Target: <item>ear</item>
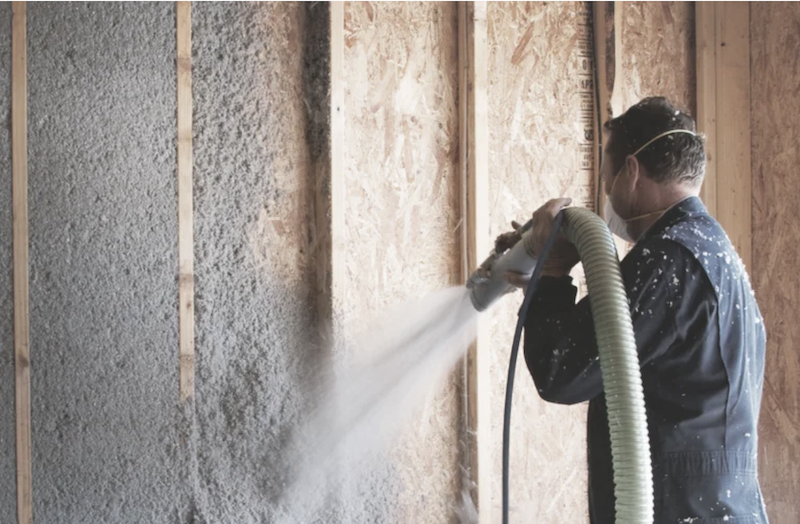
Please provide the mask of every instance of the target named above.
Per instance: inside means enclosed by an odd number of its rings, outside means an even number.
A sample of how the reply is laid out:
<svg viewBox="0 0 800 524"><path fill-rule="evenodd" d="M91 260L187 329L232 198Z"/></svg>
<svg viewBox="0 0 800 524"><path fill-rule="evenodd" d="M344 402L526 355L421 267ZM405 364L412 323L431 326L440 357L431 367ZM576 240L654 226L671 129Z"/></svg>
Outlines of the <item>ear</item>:
<svg viewBox="0 0 800 524"><path fill-rule="evenodd" d="M632 155L627 155L625 162L626 166L630 180L630 191L632 192L636 190L639 181L642 174L641 171L642 166L641 165L636 157Z"/></svg>

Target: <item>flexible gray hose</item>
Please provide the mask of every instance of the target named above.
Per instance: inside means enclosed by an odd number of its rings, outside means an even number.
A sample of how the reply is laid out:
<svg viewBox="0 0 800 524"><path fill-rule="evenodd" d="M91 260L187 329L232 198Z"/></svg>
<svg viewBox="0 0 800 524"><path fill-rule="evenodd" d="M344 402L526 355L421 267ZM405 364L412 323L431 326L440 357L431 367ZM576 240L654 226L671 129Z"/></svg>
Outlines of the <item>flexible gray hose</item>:
<svg viewBox="0 0 800 524"><path fill-rule="evenodd" d="M608 228L602 219L591 211L577 208L564 209L565 216L563 230L569 240L576 246L585 270L598 347L609 421L614 474L617 524L652 524L654 519L654 501L651 459L644 398L639 361L626 292L622 280L616 248Z"/></svg>

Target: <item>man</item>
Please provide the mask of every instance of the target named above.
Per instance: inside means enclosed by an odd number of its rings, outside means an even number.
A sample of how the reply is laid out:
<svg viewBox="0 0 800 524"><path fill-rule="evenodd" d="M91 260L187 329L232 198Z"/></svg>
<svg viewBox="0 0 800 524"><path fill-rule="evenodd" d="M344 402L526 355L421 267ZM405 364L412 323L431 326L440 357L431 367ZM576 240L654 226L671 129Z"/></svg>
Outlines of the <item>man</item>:
<svg viewBox="0 0 800 524"><path fill-rule="evenodd" d="M696 136L694 119L674 108L665 98L647 98L604 126L607 137L601 173L607 199L606 219L615 234L635 244L620 266L628 296L642 373L652 457L655 494L655 522L660 523L768 523L757 476L757 425L762 389L766 339L764 326L745 268L721 227L708 213L698 197L704 173L705 155L702 137ZM524 351L528 367L542 399L566 405L590 401L588 416L589 506L592 524L614 523L614 488L607 411L588 296L575 305L576 290L568 274L578 260L576 250L562 237L554 246L532 302L526 324ZM557 213L570 202L568 198L551 201L534 213L536 246L541 251ZM520 286L527 284L521 275L508 274L509 281Z"/></svg>

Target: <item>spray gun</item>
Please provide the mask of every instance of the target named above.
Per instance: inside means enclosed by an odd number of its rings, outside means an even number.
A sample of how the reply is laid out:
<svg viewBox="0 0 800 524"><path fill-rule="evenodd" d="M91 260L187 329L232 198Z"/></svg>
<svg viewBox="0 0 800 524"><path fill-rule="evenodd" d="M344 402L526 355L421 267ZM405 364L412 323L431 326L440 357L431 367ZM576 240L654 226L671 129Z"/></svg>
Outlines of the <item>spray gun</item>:
<svg viewBox="0 0 800 524"><path fill-rule="evenodd" d="M477 311L481 312L486 310L501 297L515 288L505 280L505 273L510 271L528 275L532 273L536 265L537 259L533 252L531 229L533 222L532 218L517 230L510 238L496 241L494 249L486 260L469 276L466 286L471 291L470 296L473 305Z"/></svg>

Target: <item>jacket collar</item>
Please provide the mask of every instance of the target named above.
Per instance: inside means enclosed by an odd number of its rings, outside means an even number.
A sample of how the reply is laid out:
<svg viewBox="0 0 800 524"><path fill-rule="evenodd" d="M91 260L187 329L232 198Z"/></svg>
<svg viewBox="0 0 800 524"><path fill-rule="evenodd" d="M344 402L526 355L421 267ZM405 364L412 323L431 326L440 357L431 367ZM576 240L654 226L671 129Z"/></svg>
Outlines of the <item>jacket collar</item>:
<svg viewBox="0 0 800 524"><path fill-rule="evenodd" d="M700 198L693 196L684 199L675 204L662 215L642 236L639 241L661 235L676 224L694 216L707 215L708 213Z"/></svg>

